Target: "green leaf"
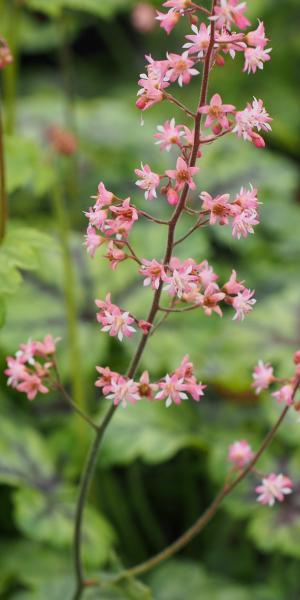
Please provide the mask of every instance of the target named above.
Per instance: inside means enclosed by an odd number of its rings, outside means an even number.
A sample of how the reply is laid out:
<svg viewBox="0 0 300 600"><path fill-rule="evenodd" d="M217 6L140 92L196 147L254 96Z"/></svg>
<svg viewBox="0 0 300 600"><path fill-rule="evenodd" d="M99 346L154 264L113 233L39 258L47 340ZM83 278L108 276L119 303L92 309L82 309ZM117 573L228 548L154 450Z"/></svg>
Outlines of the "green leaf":
<svg viewBox="0 0 300 600"><path fill-rule="evenodd" d="M15 515L17 524L25 535L34 540L47 543L58 548L71 548L74 534L74 529L76 489L72 487L60 486L53 490L40 490L22 488L15 493ZM115 537L112 528L104 518L91 507L86 507L83 531L83 556L88 565L100 566L107 560Z"/></svg>
<svg viewBox="0 0 300 600"><path fill-rule="evenodd" d="M31 138L26 138L7 136L5 138L5 154L7 179L6 183L8 194L14 192L20 188L30 187L34 194L41 196L51 189L55 176L54 169L48 164L43 156L42 150L38 142Z"/></svg>
<svg viewBox="0 0 300 600"><path fill-rule="evenodd" d="M26 0L26 3L29 8L43 12L51 17L55 17L59 16L63 8L68 8L73 10L77 10L90 13L97 16L104 17L110 17L114 15L114 13L121 9L128 9L128 5L133 4L133 0L127 1L129 0L84 0L84 3L80 0Z"/></svg>
<svg viewBox="0 0 300 600"><path fill-rule="evenodd" d="M118 410L111 424L106 433L103 444L101 456L101 464L105 466L115 464L128 464L139 457L147 463L155 464L169 459L184 447L202 448L204 443L201 434L201 420L195 413L194 407L185 404L178 406L166 408L164 404L159 402L151 403L141 402L136 405Z"/></svg>

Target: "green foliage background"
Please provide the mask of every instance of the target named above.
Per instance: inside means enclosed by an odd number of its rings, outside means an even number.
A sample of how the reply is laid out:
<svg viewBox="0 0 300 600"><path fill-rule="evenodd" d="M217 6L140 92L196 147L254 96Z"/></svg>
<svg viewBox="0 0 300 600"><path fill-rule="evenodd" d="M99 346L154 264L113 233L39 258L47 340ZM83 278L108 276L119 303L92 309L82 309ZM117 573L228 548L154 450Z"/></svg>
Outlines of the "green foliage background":
<svg viewBox="0 0 300 600"><path fill-rule="evenodd" d="M269 397L258 401L250 391L251 369L258 358L273 362L282 376L292 371L291 356L300 346L299 259L299 100L296 77L300 55L298 0L252 0L248 11L254 23L257 15L265 21L273 50L271 63L253 77L242 74L240 57L213 75L210 89L241 108L253 96L262 97L275 122L265 152L237 140L225 138L204 151L198 187L214 193L237 190L250 181L260 189L262 223L255 236L243 241L232 240L229 232L219 227L197 233L182 246L181 255L210 260L222 279L228 276L233 266L255 291L258 301L252 316L242 324L232 323L229 312L222 320L191 313L183 319L171 318L147 347L141 366L157 377L174 368L188 350L202 380L209 384L207 398L200 404L167 409L159 404L144 404L118 411L106 436L85 520L84 553L86 566L96 575L107 565L112 569L137 563L164 547L192 523L207 505L225 476L227 446L232 440L247 437L255 448L279 411ZM113 274L99 255L91 262L82 246L86 209L100 179L123 198L129 195L142 207L145 201L134 185L134 170L142 160L160 171L171 166L174 156L162 154L152 142L156 126L170 116L170 106L159 106L148 112L142 129L135 106L136 80L143 68L145 51L158 58L180 47L185 30L180 25L168 39L159 27L143 36L133 28L130 15L136 0L1 0L1 30L15 53L15 63L2 74L7 182L10 215L8 232L0 251L0 360L3 373L5 356L15 352L20 342L50 333L61 337L59 359L63 380L81 406L97 415L106 408L94 388L96 363L125 370L136 342L119 344L100 333L95 321L94 299L111 290L116 301L144 319L151 293L142 289L133 265L124 264ZM71 556L72 526L78 482L90 435L54 393L31 404L8 388L1 375L0 462L0 597L4 600L69 600L73 587ZM202 535L178 556L138 581L131 581L122 587L86 593L85 599L118 600L297 600L300 596L299 568L300 548L300 426L292 413L258 469L283 469L294 478L296 491L282 507L269 511L254 504L254 478L234 493ZM78 139L78 150L72 158L53 157L46 138L46 129L55 123L73 130ZM161 229L140 223L134 233L134 241L143 257L160 256L164 241ZM186 105L195 106L199 84L197 80L184 92ZM167 215L168 209L158 204L152 209ZM174 107L172 114L181 119Z"/></svg>

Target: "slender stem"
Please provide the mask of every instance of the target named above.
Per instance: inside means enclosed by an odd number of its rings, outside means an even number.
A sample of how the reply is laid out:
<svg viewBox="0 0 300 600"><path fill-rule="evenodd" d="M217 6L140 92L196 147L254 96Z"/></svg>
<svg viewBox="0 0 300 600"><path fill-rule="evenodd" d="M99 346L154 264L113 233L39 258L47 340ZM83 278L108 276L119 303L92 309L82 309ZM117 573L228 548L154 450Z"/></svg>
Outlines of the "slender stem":
<svg viewBox="0 0 300 600"><path fill-rule="evenodd" d="M196 115L191 111L182 103L172 95L169 93L164 91L164 95L165 99L179 107L182 110L189 116L195 119Z"/></svg>
<svg viewBox="0 0 300 600"><path fill-rule="evenodd" d="M232 127L223 131L217 135L207 137L207 138L200 139L200 143L201 145L203 144L210 143L230 133L232 133L233 129L233 125Z"/></svg>
<svg viewBox="0 0 300 600"><path fill-rule="evenodd" d="M196 304L197 305L190 306L186 308L174 309L176 308L166 308L159 306L159 310L166 313L180 313L189 312L199 308L200 305Z"/></svg>
<svg viewBox="0 0 300 600"><path fill-rule="evenodd" d="M149 220L158 224L169 225L169 221L157 219L158 218L154 217L145 211L140 209L138 209L138 213L143 216Z"/></svg>
<svg viewBox="0 0 300 600"><path fill-rule="evenodd" d="M252 460L231 483L225 483L224 485L205 512L201 515L191 527L174 542L167 547L162 551L148 560L141 564L122 572L111 580L115 583L121 580L145 573L160 563L173 555L188 544L191 540L201 532L208 522L212 519L222 502L238 485L251 472L263 453L269 446L288 412L290 407L286 406L281 413L278 419L272 429L268 433L264 439L259 449ZM300 378L297 379L294 385L293 401L300 384Z"/></svg>
<svg viewBox="0 0 300 600"><path fill-rule="evenodd" d="M83 517L84 509L90 485L95 470L99 448L105 431L113 416L117 407L113 404L108 411L99 427L95 438L92 444L86 465L83 471L76 511L75 521L74 542L74 556L76 577L77 585L73 600L80 600L85 586L81 552L81 544ZM198 112L199 108L205 105L208 86L208 82L212 51L213 53L215 25L212 21L210 42L206 56L197 113L190 113L195 120L195 131L192 151L189 162L189 166L195 166L199 145L199 138L202 114ZM166 248L163 264L169 264L173 252L175 231L177 223L185 206L189 191L189 187L186 183L182 190L180 199L174 210L171 218L168 224L168 232ZM133 378L135 374L149 337L149 333L142 336L128 369L127 374L128 378ZM154 292L153 301L146 320L152 325L159 308L159 304L163 286L162 281L157 290ZM213 13L216 0L213 0L211 14Z"/></svg>
<svg viewBox="0 0 300 600"><path fill-rule="evenodd" d="M201 222L201 217L196 223L196 224L189 229L187 233L182 236L177 240L174 242L174 246L178 245L179 244L188 238L193 232L209 222L209 219L206 220Z"/></svg>
<svg viewBox="0 0 300 600"><path fill-rule="evenodd" d="M8 214L8 208L6 188L5 181L5 170L4 151L3 128L2 115L1 104L0 107L0 245L5 237Z"/></svg>
<svg viewBox="0 0 300 600"><path fill-rule="evenodd" d="M56 388L60 391L64 398L67 402L81 418L91 426L94 430L98 431L98 427L96 423L75 403L64 387L60 382L61 381L57 381L55 385Z"/></svg>

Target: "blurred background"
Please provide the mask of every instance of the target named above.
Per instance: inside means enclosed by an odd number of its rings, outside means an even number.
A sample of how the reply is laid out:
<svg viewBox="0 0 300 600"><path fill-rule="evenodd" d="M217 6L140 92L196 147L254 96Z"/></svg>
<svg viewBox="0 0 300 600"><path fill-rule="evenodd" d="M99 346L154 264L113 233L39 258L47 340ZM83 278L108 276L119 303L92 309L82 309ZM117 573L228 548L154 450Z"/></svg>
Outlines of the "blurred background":
<svg viewBox="0 0 300 600"><path fill-rule="evenodd" d="M237 242L226 228L215 227L197 232L180 248L181 258L208 259L224 282L233 268L256 291L257 303L252 315L242 323L231 322L231 312L209 318L197 312L187 314L184 319L172 316L152 339L141 361L155 379L174 369L188 351L200 377L209 387L205 400L167 409L161 403L143 404L118 411L105 437L85 521L85 564L94 575L106 567L130 566L145 559L172 541L200 515L222 483L227 466L227 449L230 442L246 437L255 449L280 410L268 396L258 400L251 391L251 372L258 359L272 362L281 376L292 373L292 355L300 346L299 242L300 219L299 174L300 149L299 138L299 6L297 0L252 0L248 13L254 29L258 17L264 21L272 49L272 61L254 76L243 75L241 57L214 71L209 90L241 109L253 97L262 98L275 123L264 151L229 136L204 149L197 187L213 194L236 191L250 182L259 189L262 223L252 237ZM148 209L135 184L134 170L143 161L159 172L173 166L176 154L161 153L153 143L156 126L172 116L183 122L175 106L159 105L145 113L143 128L135 105L138 75L144 70L144 53L163 59L167 50L179 52L188 24L179 24L169 37L154 22L154 11L161 3L124 0L0 0L1 32L13 52L14 62L2 72L1 89L9 215L8 232L0 250L0 357L2 374L6 355L14 353L23 340L41 338L47 333L61 337L58 354L63 381L82 409L99 414L106 408L94 385L96 364L124 372L134 348L134 339L120 344L100 333L95 320L94 300L112 291L114 301L143 319L152 295L143 289L133 264L124 263L113 273L99 253L91 261L82 244L87 221L83 215L101 179L109 190ZM77 485L91 433L54 393L30 403L7 387L1 375L0 462L0 597L4 600L68 600L72 593L71 539ZM100 594L103 600L298 600L300 596L300 424L291 412L267 456L259 463L259 471L283 470L295 481L295 492L281 507L270 510L256 505L254 476L227 499L212 523L182 553L143 578ZM162 229L140 222L131 237L140 256L160 258L164 244ZM173 92L193 109L197 101L199 77L187 88ZM167 218L169 207L153 203L153 210ZM101 598L98 590L87 593L85 599Z"/></svg>

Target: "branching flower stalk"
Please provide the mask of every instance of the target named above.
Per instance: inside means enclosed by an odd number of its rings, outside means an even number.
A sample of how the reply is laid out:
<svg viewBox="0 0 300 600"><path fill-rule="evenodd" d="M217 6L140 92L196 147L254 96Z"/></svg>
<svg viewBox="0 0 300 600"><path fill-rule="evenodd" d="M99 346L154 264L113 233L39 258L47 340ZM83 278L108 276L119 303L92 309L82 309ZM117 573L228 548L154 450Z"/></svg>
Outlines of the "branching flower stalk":
<svg viewBox="0 0 300 600"><path fill-rule="evenodd" d="M141 337L125 375L112 371L109 366L97 366L98 377L95 384L101 391L101 395L111 401L111 406L98 425L71 399L59 378L56 354L56 340L47 335L43 341L31 341L21 345L15 357L8 357L6 373L9 385L26 394L29 400L52 389L58 390L95 434L80 481L74 528L74 564L76 583L73 600L80 600L86 586L102 585L101 581L86 579L82 558L82 547L84 511L104 434L120 404L124 407L144 400L163 401L167 407L190 399L199 402L206 388L196 377L194 366L187 354L173 372L153 383L147 370L136 377L143 353L149 340L172 314L179 314L194 310L203 311L206 316L223 316L222 305L226 304L234 309L233 320L242 321L253 309L255 303L254 292L238 280L235 269L223 285L216 282L220 279L206 259L198 264L194 258L179 259L173 252L178 246L204 226L230 226L233 238L238 240L254 233L254 227L259 224L259 208L258 191L254 186L242 187L233 200L225 193L214 197L205 189L197 197L190 195L196 188L197 162L209 146L225 135L235 135L261 149L266 145L261 133L271 130L271 119L262 101L255 98L241 111L233 105L224 103L218 92L208 98L209 78L213 69L224 67L227 61L239 54L244 56L244 72L253 73L271 59L262 21L255 30L245 31L251 24L245 16L246 4L233 0L212 0L210 10L190 0L168 0L162 5L170 10L166 13L158 11L157 18L162 28L169 34L181 18L187 18L192 30L186 37L182 54L168 53L165 60L156 60L147 55L146 73L140 75L137 108L143 112L161 102L170 102L194 125L176 124L174 117L159 126L154 137L161 150L176 148L179 153L174 168L159 174L143 163L134 171L138 177L136 184L144 193L146 202L157 201L158 194L173 208L169 220L162 220L133 204L130 198L120 199L100 181L93 206L85 213L89 222L85 239L87 251L93 259L100 246L106 248L105 257L113 271L129 259L146 286L152 289L152 302L146 318L142 319L113 303L110 292L105 299L95 299L98 310L96 317L102 331L123 341L140 331ZM144 573L182 548L201 531L214 515L222 502L248 474L258 476L254 467L271 442L290 408L299 410L296 395L300 382L300 351L294 355L295 370L291 377L283 380L275 377L272 366L260 361L253 372L253 387L258 394L274 383L280 386L272 395L285 406L277 421L255 453L246 440L237 440L228 449L228 460L231 466L222 488L203 515L179 538L156 556L139 565L111 576L107 581L117 583L123 579ZM140 258L129 240L130 232L140 219L146 219L154 226L168 228L163 258ZM285 474L270 473L256 488L258 502L271 506L292 492L293 483ZM190 109L169 92L170 86L177 82L182 88L200 73L196 67L203 69L199 100L195 111ZM187 232L176 238L176 228L183 214L193 220Z"/></svg>

